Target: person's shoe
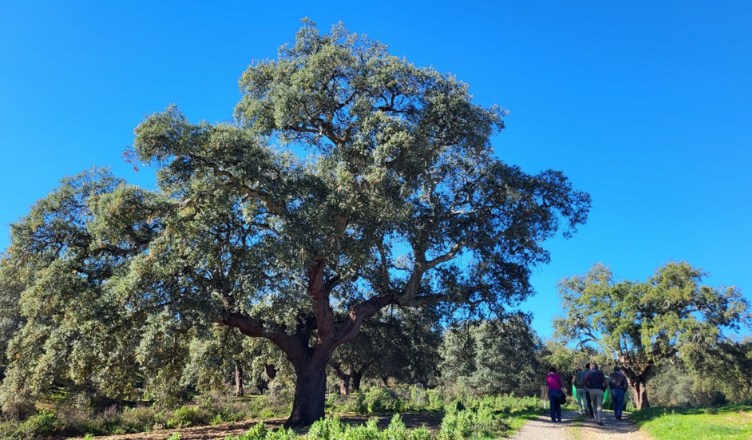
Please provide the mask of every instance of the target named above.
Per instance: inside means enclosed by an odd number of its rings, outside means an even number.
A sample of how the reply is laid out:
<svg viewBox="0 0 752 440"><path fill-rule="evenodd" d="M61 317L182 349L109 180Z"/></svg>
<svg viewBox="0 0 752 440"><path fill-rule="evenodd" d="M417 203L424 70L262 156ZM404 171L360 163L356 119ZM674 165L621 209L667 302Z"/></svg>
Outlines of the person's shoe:
<svg viewBox="0 0 752 440"><path fill-rule="evenodd" d="M601 422L597 422L597 425L602 426L603 426L605 425Z"/></svg>
<svg viewBox="0 0 752 440"><path fill-rule="evenodd" d="M558 422L562 422L561 421L560 417L559 419L557 419Z"/></svg>

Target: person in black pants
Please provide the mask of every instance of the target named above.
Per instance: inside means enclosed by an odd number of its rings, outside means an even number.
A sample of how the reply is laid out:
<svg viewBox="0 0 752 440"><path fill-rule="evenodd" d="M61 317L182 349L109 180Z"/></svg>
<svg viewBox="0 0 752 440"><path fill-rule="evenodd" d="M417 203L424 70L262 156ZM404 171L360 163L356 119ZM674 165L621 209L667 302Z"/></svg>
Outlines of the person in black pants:
<svg viewBox="0 0 752 440"><path fill-rule="evenodd" d="M614 367L614 371L609 378L609 384L611 392L614 412L615 418L618 420L622 420L622 411L623 411L625 395L628 389L628 382L626 376L621 372L619 367Z"/></svg>
<svg viewBox="0 0 752 440"><path fill-rule="evenodd" d="M594 419L594 414L591 397L589 391L585 391L585 400L587 401L588 415L589 419ZM582 372L583 378L583 383L585 378L583 377L587 375L587 373L591 371L591 364L586 364L585 367L585 371Z"/></svg>

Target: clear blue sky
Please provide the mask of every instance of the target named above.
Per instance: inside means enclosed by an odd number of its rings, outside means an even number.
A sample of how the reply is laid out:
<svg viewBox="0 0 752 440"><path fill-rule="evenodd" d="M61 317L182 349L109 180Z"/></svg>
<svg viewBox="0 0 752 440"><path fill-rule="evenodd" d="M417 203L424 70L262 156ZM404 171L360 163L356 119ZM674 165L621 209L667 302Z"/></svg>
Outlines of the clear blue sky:
<svg viewBox="0 0 752 440"><path fill-rule="evenodd" d="M115 173L137 184L152 185L148 168L135 175L119 155L132 141L132 130L144 116L176 102L191 120L227 121L238 99L237 78L253 59L274 57L278 46L293 38L302 17L309 16L325 31L340 19L350 29L386 43L392 52L420 65L432 65L469 83L478 103L508 107L507 128L495 141L496 153L507 162L521 165L528 173L550 168L564 170L576 187L592 194L593 206L589 221L571 240L551 240L552 264L535 269L534 285L539 293L522 307L535 314L534 326L541 336L551 335L550 320L560 309L555 283L562 277L587 271L592 263L603 262L625 279L643 279L668 260L685 260L710 272L709 285L736 285L752 300L752 120L752 1L745 1L490 1L266 2L244 1L0 1L0 250L8 247L8 225L23 216L34 201L48 193L62 177L96 165L111 165Z"/></svg>

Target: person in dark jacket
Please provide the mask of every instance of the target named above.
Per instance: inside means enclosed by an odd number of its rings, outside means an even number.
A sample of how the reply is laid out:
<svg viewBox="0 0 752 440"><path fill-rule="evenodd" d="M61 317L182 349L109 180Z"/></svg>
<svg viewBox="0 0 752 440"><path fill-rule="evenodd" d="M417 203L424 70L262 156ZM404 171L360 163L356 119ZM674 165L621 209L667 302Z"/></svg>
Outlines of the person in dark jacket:
<svg viewBox="0 0 752 440"><path fill-rule="evenodd" d="M587 398L587 390L584 383L585 374L589 369L589 365L586 365L584 370L577 368L573 376L572 380L576 390L576 402L578 406L578 411L580 415L586 414L591 415L592 407L586 404Z"/></svg>
<svg viewBox="0 0 752 440"><path fill-rule="evenodd" d="M590 394L588 389L585 383L585 377L591 369L591 364L585 364L585 370L581 372L581 378L584 390L584 394L587 405L587 414L590 419L594 419L593 407Z"/></svg>
<svg viewBox="0 0 752 440"><path fill-rule="evenodd" d="M616 420L622 420L622 413L624 406L625 395L628 389L628 382L626 376L621 372L619 367L614 367L614 371L609 378L609 386L611 391L614 413Z"/></svg>
<svg viewBox="0 0 752 440"><path fill-rule="evenodd" d="M599 426L603 426L603 411L602 409L604 393L608 385L606 381L605 376L598 368L597 364L591 363L591 369L586 375L585 380L585 384L589 391L594 412L594 417L595 421Z"/></svg>

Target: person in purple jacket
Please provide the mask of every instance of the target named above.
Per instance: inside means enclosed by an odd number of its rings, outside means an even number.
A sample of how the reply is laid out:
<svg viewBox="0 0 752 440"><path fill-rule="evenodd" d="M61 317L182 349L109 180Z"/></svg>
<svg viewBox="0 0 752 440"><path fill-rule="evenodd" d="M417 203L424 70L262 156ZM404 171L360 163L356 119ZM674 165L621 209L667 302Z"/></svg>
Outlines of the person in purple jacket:
<svg viewBox="0 0 752 440"><path fill-rule="evenodd" d="M560 376L554 367L551 367L547 376L548 394L550 405L550 414L552 422L561 422L561 405L564 401L564 395L562 389L562 381Z"/></svg>

